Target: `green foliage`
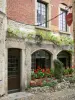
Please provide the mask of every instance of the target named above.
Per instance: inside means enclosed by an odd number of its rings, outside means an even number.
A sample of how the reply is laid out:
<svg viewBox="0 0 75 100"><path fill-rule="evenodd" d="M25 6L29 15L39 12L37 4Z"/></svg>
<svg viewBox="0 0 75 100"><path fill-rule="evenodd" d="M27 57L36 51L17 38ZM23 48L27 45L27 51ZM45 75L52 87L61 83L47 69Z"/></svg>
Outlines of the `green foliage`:
<svg viewBox="0 0 75 100"><path fill-rule="evenodd" d="M55 81L50 82L44 81L43 82L43 86L55 87L57 84L57 82Z"/></svg>
<svg viewBox="0 0 75 100"><path fill-rule="evenodd" d="M71 74L73 73L73 69L71 68L68 69L70 75Z"/></svg>
<svg viewBox="0 0 75 100"><path fill-rule="evenodd" d="M53 35L52 32L41 30L36 30L36 34L38 34L42 36L43 40L50 41L57 45L61 45L59 46L64 45L73 45L73 39L69 37L63 36L58 37L58 36Z"/></svg>
<svg viewBox="0 0 75 100"><path fill-rule="evenodd" d="M75 76L71 76L73 77L66 77L64 78L65 80L70 82L71 83L75 83Z"/></svg>
<svg viewBox="0 0 75 100"><path fill-rule="evenodd" d="M64 69L63 73L64 75L68 75L69 74L69 70L68 69Z"/></svg>
<svg viewBox="0 0 75 100"><path fill-rule="evenodd" d="M31 72L31 75L32 79L38 78L49 77L49 78L54 76L54 69L50 69L49 68L45 69L39 69L41 70L37 69Z"/></svg>
<svg viewBox="0 0 75 100"><path fill-rule="evenodd" d="M46 78L47 77L51 77L51 73L45 73Z"/></svg>
<svg viewBox="0 0 75 100"><path fill-rule="evenodd" d="M7 31L8 32L8 36L12 37L16 37L17 35L15 33L13 28L9 27Z"/></svg>
<svg viewBox="0 0 75 100"><path fill-rule="evenodd" d="M73 39L71 37L65 36L61 36L60 39L63 45L66 44L64 45L69 45L73 44Z"/></svg>
<svg viewBox="0 0 75 100"><path fill-rule="evenodd" d="M65 75L72 74L73 73L73 69L71 68L67 68L66 70L65 68L63 74Z"/></svg>
<svg viewBox="0 0 75 100"><path fill-rule="evenodd" d="M34 73L32 70L31 75L32 80L33 79L42 78L46 76L46 74L41 71L37 71L37 73Z"/></svg>
<svg viewBox="0 0 75 100"><path fill-rule="evenodd" d="M39 70L37 74L38 78L43 78L45 75L46 74L40 71Z"/></svg>
<svg viewBox="0 0 75 100"><path fill-rule="evenodd" d="M36 32L30 32L26 34L28 35L25 36L26 33L21 31L17 28L17 29L12 27L8 27L7 32L8 32L8 36L11 37L20 37L21 35L22 38L35 39L36 34L37 35L40 35L41 36L43 40L50 41L57 45L61 46L62 45L73 45L74 43L72 38L64 36L59 36L61 37L53 35L52 32L48 31L40 30L41 29L36 29Z"/></svg>
<svg viewBox="0 0 75 100"><path fill-rule="evenodd" d="M25 31L21 31L19 28L9 27L8 26L7 33L8 33L7 36L10 37L19 37L17 38L21 37L19 38L25 38L32 39L34 34L33 32L29 32L28 35Z"/></svg>
<svg viewBox="0 0 75 100"><path fill-rule="evenodd" d="M33 33L28 33L26 37L26 38L31 40L34 39L35 35L34 31Z"/></svg>
<svg viewBox="0 0 75 100"><path fill-rule="evenodd" d="M54 36L51 32L39 30L36 30L36 34L41 35L43 39L44 40L53 42L54 44L61 45L59 42L60 42L58 37Z"/></svg>
<svg viewBox="0 0 75 100"><path fill-rule="evenodd" d="M38 77L38 75L36 73L32 72L31 73L31 78L33 79L37 79Z"/></svg>
<svg viewBox="0 0 75 100"><path fill-rule="evenodd" d="M54 76L54 69L51 68L50 71L51 76Z"/></svg>
<svg viewBox="0 0 75 100"><path fill-rule="evenodd" d="M62 62L61 62L58 60L54 60L54 74L55 78L59 79L61 81L63 73L63 66Z"/></svg>

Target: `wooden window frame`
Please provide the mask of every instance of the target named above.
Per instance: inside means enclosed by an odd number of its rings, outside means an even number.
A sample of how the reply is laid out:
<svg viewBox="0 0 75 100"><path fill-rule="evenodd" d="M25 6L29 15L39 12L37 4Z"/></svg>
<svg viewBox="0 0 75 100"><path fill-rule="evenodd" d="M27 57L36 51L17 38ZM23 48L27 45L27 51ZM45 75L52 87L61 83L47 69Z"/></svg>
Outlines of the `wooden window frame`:
<svg viewBox="0 0 75 100"><path fill-rule="evenodd" d="M62 16L60 19L60 23L59 21L60 25L60 31L67 32L68 32L68 27L66 21L67 10L65 10L61 8L60 11L62 13L59 17ZM62 17L65 17L65 20L64 22L64 18ZM65 13L65 15L66 16L62 15ZM62 18L62 19L61 20L61 18ZM64 25L64 23L65 23L65 24Z"/></svg>
<svg viewBox="0 0 75 100"><path fill-rule="evenodd" d="M38 26L45 27L47 27L47 3L43 2L42 2L38 0L37 3L37 4L38 5L39 2L40 6L38 9L38 7L37 5L37 18L37 22ZM44 14L43 16L45 17L45 21L42 22L42 23L39 21L38 20L39 19L38 16L38 11L40 11L41 12L41 16L42 16L42 12ZM42 7L43 5L45 8L45 9ZM43 17L39 18L41 19Z"/></svg>

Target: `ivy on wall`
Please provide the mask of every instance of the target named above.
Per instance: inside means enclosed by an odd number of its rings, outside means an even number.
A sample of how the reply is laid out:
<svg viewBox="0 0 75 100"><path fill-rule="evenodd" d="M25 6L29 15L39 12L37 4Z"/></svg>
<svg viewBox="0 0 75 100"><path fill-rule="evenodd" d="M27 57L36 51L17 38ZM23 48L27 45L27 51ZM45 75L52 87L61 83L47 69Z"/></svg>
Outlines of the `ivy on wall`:
<svg viewBox="0 0 75 100"><path fill-rule="evenodd" d="M28 33L20 31L19 29L15 29L11 27L8 27L7 32L7 36L10 37L17 37L31 39L35 39L36 41L36 36L38 36L38 40L41 41L41 42L45 40L45 41L49 41L54 43L55 44L60 46L61 45L73 45L73 39L69 37L65 36L56 36L51 33L53 32L41 30L40 29L36 29L35 32L31 33L33 32ZM40 40L40 39L41 39L42 40Z"/></svg>
<svg viewBox="0 0 75 100"><path fill-rule="evenodd" d="M7 37L18 37L23 38L25 33L26 32L22 32L18 29L12 28L13 27L8 27L7 32Z"/></svg>

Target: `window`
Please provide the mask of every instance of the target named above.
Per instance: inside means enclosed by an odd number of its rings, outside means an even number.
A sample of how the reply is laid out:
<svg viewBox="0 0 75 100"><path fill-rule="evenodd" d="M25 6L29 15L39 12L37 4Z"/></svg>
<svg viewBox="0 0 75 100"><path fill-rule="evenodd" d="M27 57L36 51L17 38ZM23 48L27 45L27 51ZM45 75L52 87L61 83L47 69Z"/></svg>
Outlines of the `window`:
<svg viewBox="0 0 75 100"><path fill-rule="evenodd" d="M67 11L62 9L60 9L60 13L63 13L58 17L60 18L59 23L59 25L60 31L67 32L68 31L67 22L66 24L66 19Z"/></svg>
<svg viewBox="0 0 75 100"><path fill-rule="evenodd" d="M41 50L37 51L36 52L32 54L32 69L37 69L38 66L40 66L40 68L43 68L41 69L46 68L50 68L51 64L51 53L50 55L47 51Z"/></svg>
<svg viewBox="0 0 75 100"><path fill-rule="evenodd" d="M72 57L71 59L71 54L66 51L62 51L58 53L57 57L63 64L64 68L65 68L69 67L70 69L71 65L71 63Z"/></svg>
<svg viewBox="0 0 75 100"><path fill-rule="evenodd" d="M47 4L41 2L37 2L37 24L38 26L47 27Z"/></svg>

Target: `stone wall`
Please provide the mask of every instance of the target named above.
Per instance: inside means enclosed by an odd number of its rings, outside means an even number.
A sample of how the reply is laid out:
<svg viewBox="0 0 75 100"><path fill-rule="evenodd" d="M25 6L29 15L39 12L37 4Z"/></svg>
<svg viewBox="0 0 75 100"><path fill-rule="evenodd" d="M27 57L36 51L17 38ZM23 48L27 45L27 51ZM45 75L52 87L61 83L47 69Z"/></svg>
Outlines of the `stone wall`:
<svg viewBox="0 0 75 100"><path fill-rule="evenodd" d="M2 66L4 66L4 68L5 68L3 72L4 72L4 76L2 72L0 73L2 73L2 77L4 77L5 83L2 87L3 88L4 88L5 93L8 93L8 73L7 75L8 71L8 49L11 48L17 48L21 50L21 63L20 67L21 67L20 86L22 91L24 91L27 86L30 82L31 78L31 55L36 51L41 49L44 50L48 51L52 56L51 65L53 68L53 60L57 58L57 54L61 51L66 50L67 52L70 48L70 46L58 46L54 44L51 42L46 41L42 41L42 43L40 45L35 42L35 40L32 40L24 38L25 39L19 38L7 37L6 39L6 43L4 40L5 45L3 46L1 50L2 50L1 52L5 53L5 57L2 59L6 59L3 61L3 64L6 64ZM23 24L15 22L16 21L8 20L7 23L8 26L11 26L17 29L17 28L21 28L25 30L25 31L27 30L35 32L35 27L33 26ZM6 36L4 32L4 36L3 39L5 39L5 35ZM3 48L5 49L3 52Z"/></svg>
<svg viewBox="0 0 75 100"><path fill-rule="evenodd" d="M0 11L4 12L5 14L6 12L6 0L0 0Z"/></svg>
<svg viewBox="0 0 75 100"><path fill-rule="evenodd" d="M59 47L58 46L53 44L53 43L45 41L40 44L42 45L38 45L35 41L34 39L34 41L30 40L25 39L27 40L12 38L7 38L6 42L6 46L7 50L9 48L17 48L21 49L21 62L22 60L21 69L22 69L21 74L22 75L21 78L21 86L23 84L22 88L24 85L24 83L26 88L29 83L31 79L31 55L36 51L41 49L44 50L48 51L52 56L51 60L52 58L51 62L51 66L53 66L53 60L57 58L57 55L60 51L67 50L70 48L69 46Z"/></svg>
<svg viewBox="0 0 75 100"><path fill-rule="evenodd" d="M5 72L6 68L5 67L5 44L6 34L7 24L6 15L4 13L0 12L0 95L6 94L5 93L5 76L6 78Z"/></svg>

